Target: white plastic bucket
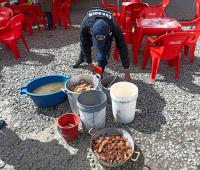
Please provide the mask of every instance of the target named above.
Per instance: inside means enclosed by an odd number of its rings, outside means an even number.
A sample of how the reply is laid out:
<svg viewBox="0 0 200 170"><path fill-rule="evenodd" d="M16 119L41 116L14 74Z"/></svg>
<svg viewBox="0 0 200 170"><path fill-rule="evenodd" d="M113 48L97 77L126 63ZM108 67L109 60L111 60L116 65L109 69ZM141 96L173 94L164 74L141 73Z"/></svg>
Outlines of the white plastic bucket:
<svg viewBox="0 0 200 170"><path fill-rule="evenodd" d="M83 127L84 130L90 130L91 128L96 129L103 128L105 127L106 119L106 108L107 100L106 96L104 92L95 90L91 90L91 91L84 92L79 95L77 99L77 104L79 109L80 117Z"/></svg>
<svg viewBox="0 0 200 170"><path fill-rule="evenodd" d="M129 123L134 120L135 116L135 112L137 99L138 95L138 88L135 84L128 82L119 82L112 85L110 90L110 94L112 101L112 110L114 118L116 122L124 124Z"/></svg>

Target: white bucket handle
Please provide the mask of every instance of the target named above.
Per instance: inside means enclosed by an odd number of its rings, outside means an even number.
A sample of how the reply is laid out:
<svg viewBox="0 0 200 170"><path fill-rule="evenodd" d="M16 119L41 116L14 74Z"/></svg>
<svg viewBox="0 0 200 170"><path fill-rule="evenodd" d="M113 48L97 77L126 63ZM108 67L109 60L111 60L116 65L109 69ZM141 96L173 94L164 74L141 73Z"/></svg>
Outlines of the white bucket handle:
<svg viewBox="0 0 200 170"><path fill-rule="evenodd" d="M101 75L99 74L95 74L95 76L98 80L98 83L97 88L100 84L101 80Z"/></svg>
<svg viewBox="0 0 200 170"><path fill-rule="evenodd" d="M72 94L70 90L69 92L69 90L65 88L66 89L62 88L61 87L61 91L63 91L65 93L70 95L71 94Z"/></svg>
<svg viewBox="0 0 200 170"><path fill-rule="evenodd" d="M100 82L101 76L100 74L95 74L95 76Z"/></svg>

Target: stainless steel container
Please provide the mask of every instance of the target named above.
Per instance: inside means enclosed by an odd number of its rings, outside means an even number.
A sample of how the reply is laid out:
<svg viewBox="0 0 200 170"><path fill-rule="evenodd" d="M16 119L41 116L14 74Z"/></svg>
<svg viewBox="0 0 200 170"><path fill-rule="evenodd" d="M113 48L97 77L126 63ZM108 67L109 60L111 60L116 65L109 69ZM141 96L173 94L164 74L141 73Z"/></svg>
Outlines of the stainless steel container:
<svg viewBox="0 0 200 170"><path fill-rule="evenodd" d="M113 163L111 164L102 160L97 158L94 153L93 150L92 151L95 157L99 162L101 164L108 167L118 167L124 164L129 160L134 161L134 162L137 161L140 155L140 152L138 152L134 151L134 142L130 134L125 130L121 128L106 128L102 129L98 131L93 134L92 134L89 132L92 136L90 143L90 145L92 150L92 147L94 140L96 140L98 137L103 136L114 135L112 134L117 135L121 135L126 138L128 139L128 141L132 148L132 155L129 159L124 161L120 163ZM132 158L133 154L136 154L136 159Z"/></svg>

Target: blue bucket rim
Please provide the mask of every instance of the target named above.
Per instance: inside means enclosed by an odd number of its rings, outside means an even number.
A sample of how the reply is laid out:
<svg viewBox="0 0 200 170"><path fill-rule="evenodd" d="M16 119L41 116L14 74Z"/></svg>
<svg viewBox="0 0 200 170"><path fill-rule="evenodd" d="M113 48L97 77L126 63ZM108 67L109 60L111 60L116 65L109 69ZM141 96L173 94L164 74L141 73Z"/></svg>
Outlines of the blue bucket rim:
<svg viewBox="0 0 200 170"><path fill-rule="evenodd" d="M27 82L29 83L25 84L27 85L20 88L20 93L22 89L27 89L28 86L34 81L36 81L43 78L57 76L62 77L66 77L67 79L67 81L66 80L65 85L70 78L71 78L71 76L67 76L63 74L50 74L46 75L39 77L34 78L31 80ZM28 95L37 97L42 96L50 96L48 95L56 94L62 91L62 90L50 93L40 94L35 94L31 93L26 90L26 94L28 94Z"/></svg>

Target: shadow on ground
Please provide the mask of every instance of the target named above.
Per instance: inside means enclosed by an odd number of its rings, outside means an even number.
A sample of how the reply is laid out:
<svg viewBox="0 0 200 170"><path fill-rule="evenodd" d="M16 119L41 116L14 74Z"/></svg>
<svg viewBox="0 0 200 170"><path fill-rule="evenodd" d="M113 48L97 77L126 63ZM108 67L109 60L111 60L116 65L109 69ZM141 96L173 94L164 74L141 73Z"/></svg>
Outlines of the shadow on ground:
<svg viewBox="0 0 200 170"><path fill-rule="evenodd" d="M0 159L2 160L7 164L14 166L14 168L18 170L25 169L48 169L52 168L58 169L56 168L60 167L60 169L65 169L65 167L69 164L73 157L73 156L70 155L69 151L65 149L62 145L58 144L58 140L53 140L50 142L40 142L39 140L31 139L21 140L16 133L7 128L5 128L1 131L0 136L0 152L1 150Z"/></svg>
<svg viewBox="0 0 200 170"><path fill-rule="evenodd" d="M41 114L49 117L57 118L61 115L65 113L70 113L72 112L70 107L68 99L61 104L56 106L45 108L37 108L36 110L36 114L41 115Z"/></svg>
<svg viewBox="0 0 200 170"><path fill-rule="evenodd" d="M60 48L73 44L78 43L80 38L80 30L78 27L70 26L68 30L66 31L63 26L56 26L58 27L54 30L50 31L44 31L41 33L37 33L37 32L31 37L26 36L27 41L30 49L55 49ZM38 43L33 43L33 42L37 42Z"/></svg>
<svg viewBox="0 0 200 170"><path fill-rule="evenodd" d="M137 107L135 118L131 123L125 125L116 123L113 117L111 120L107 119L107 126L113 126L125 128L127 127L132 128L142 133L151 134L160 131L162 125L166 124L166 120L163 114L162 113L163 110L166 105L165 99L162 97L160 95L153 87L153 85L144 83L143 81L139 80L133 80L132 82L137 85L137 86L139 90L139 95L137 100L137 104L136 109ZM112 114L111 105L108 109L107 114Z"/></svg>
<svg viewBox="0 0 200 170"><path fill-rule="evenodd" d="M136 116L133 122L129 126L140 132L149 134L160 131L162 124L163 126L166 122L166 120L162 113L163 110L166 105L165 99L162 97L160 95L153 87L153 85L144 83L143 81L137 80L133 80L133 83L136 84L139 90L139 94L137 102L137 106L136 106L139 111L140 112L136 112Z"/></svg>
<svg viewBox="0 0 200 170"><path fill-rule="evenodd" d="M178 87L183 90L190 93L196 94L200 94L200 85L198 80L195 80L195 76L197 79L200 75L200 58L198 57L196 57L193 63L194 64L189 64L188 57L187 59L185 58L182 62L181 69L180 73L179 80L175 80L175 68L172 68L172 69L170 73L171 74L167 74L164 70L162 73L163 74L165 78L164 80L159 80L159 79L156 81L162 82L173 83Z"/></svg>
<svg viewBox="0 0 200 170"><path fill-rule="evenodd" d="M21 56L19 60L16 60L14 56L9 49L6 49L5 45L3 50L2 48L1 51L3 54L2 53L0 60L0 72L2 71L3 67L13 67L20 64L24 65L35 66L40 66L47 65L53 61L54 59L54 55L48 53L36 54L32 52L29 53L25 51L21 51L23 50L20 48L19 49L21 53ZM0 76L1 78L1 74Z"/></svg>
<svg viewBox="0 0 200 170"><path fill-rule="evenodd" d="M179 79L177 80L175 79L175 75L176 71L175 67L170 67L168 66L166 61L161 61L157 74L156 80L155 83L157 82L161 82L170 83L174 84L181 89L190 93L196 94L200 94L200 84L199 84L197 79L200 75L200 56L195 56L193 64L189 64L189 57L182 54L181 66L180 71ZM134 74L135 73L140 73L142 76L143 72L144 74L149 73L149 77L147 77L147 80L150 80L151 68L151 57L149 60L145 70L140 69L143 57L143 50L140 51L140 55L138 58L138 64L133 66L131 66L130 73ZM107 67L115 72L119 71L118 70L123 73L123 69L120 58L118 62L114 61L111 59ZM110 57L112 58L112 53ZM115 66L113 68L113 65L117 65ZM130 52L130 56L132 57Z"/></svg>

